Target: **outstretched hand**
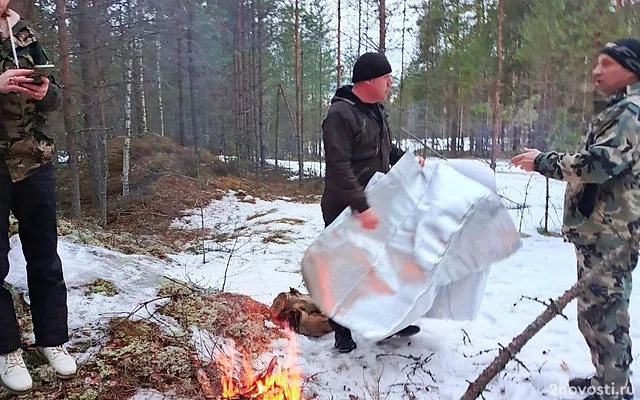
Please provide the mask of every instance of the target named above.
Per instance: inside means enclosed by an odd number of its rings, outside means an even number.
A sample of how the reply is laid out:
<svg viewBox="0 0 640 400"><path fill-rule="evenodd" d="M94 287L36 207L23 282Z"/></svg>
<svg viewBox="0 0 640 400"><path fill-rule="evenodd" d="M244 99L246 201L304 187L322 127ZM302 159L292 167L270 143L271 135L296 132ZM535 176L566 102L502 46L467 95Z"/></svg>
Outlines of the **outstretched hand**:
<svg viewBox="0 0 640 400"><path fill-rule="evenodd" d="M520 154L515 156L511 159L511 163L517 167L519 167L528 172L534 171L534 163L537 156L542 152L538 151L540 150L527 148L525 146L524 152Z"/></svg>

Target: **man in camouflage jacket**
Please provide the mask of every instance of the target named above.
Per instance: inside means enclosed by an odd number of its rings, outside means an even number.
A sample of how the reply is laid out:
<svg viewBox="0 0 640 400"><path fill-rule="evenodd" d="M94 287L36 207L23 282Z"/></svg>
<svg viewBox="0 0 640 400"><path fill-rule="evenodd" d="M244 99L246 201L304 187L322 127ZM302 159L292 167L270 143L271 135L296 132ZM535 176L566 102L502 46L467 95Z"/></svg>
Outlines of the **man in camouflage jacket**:
<svg viewBox="0 0 640 400"><path fill-rule="evenodd" d="M535 149L529 149L512 159L512 163L528 171L536 171L545 176L567 182L563 223L563 234L566 240L574 244L577 257L578 280L595 269L600 268L595 279L578 298L578 326L588 345L596 372L591 379L578 378L570 380L570 386L587 391L589 395L585 400L613 400L633 398L630 376L630 366L632 359L630 334L629 301L632 285L632 273L638 261L640 217L640 39L628 38L607 44L601 51L593 75L597 89L610 97L606 109L593 119L582 150L576 153L540 152Z"/></svg>
<svg viewBox="0 0 640 400"><path fill-rule="evenodd" d="M50 61L32 29L13 11L6 8L8 0L0 0L0 31L2 38L0 45L0 210L0 281L4 281L9 271L9 215L12 211L19 223L19 236L26 263L30 304L37 350L51 365L61 379L72 377L76 371L75 362L62 345L68 341L68 324L67 295L61 262L57 252L57 234L55 176L52 160L55 155L53 139L45 118L46 113L58 109L62 103L59 88L51 77L33 77L33 67ZM21 337L10 292L0 284L0 382L14 393L25 393L32 389L32 381L20 352Z"/></svg>

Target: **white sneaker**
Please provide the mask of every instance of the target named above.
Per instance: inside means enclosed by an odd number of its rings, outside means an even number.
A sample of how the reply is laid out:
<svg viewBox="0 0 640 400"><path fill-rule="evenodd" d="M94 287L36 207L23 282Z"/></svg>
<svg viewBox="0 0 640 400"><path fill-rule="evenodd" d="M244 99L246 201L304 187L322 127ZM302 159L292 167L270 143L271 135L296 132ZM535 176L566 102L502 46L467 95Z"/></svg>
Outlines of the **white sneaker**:
<svg viewBox="0 0 640 400"><path fill-rule="evenodd" d="M54 370L60 379L71 379L76 373L77 367L74 359L63 346L51 347L38 347L37 348L38 353L42 355Z"/></svg>
<svg viewBox="0 0 640 400"><path fill-rule="evenodd" d="M32 379L27 369L22 356L22 351L19 349L13 352L1 355L0 356L0 379L3 385L11 392L15 394L23 394L29 392L32 388Z"/></svg>

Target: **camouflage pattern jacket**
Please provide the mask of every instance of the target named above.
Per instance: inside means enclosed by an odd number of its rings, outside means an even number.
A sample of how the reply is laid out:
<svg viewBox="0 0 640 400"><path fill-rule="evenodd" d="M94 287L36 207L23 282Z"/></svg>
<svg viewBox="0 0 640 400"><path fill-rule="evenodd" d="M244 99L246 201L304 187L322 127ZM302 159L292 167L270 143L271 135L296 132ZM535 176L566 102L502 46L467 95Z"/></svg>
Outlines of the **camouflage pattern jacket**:
<svg viewBox="0 0 640 400"><path fill-rule="evenodd" d="M543 152L535 159L534 170L547 177L568 182L565 197L563 224L563 235L565 240L580 245L600 243L604 244L632 239L637 241L640 218L640 82L628 87L625 97L610 100L606 109L593 118L586 136L583 140L584 149L576 153Z"/></svg>
<svg viewBox="0 0 640 400"><path fill-rule="evenodd" d="M60 108L62 101L60 90L53 78L49 77L50 83L47 95L40 101L25 98L17 93L0 94L0 107L1 111L0 126L0 172L10 174L12 181L16 182L25 179L40 167L52 161L55 153L54 143L51 129L46 124L45 114ZM28 68L38 64L45 64L49 62L43 47L37 40L35 33L23 20L19 20L12 28L14 35L18 60L20 68ZM3 72L9 69L16 68L11 45L11 41L7 38L2 40L0 47L0 58Z"/></svg>

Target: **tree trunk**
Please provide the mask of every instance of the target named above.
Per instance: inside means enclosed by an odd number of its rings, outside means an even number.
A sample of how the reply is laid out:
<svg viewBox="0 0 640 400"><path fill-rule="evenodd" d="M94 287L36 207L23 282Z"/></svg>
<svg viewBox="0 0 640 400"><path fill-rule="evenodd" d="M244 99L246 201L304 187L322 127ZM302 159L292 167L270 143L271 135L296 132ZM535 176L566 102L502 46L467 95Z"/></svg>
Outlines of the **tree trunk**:
<svg viewBox="0 0 640 400"><path fill-rule="evenodd" d="M284 88L281 83L280 85L279 83L279 88L283 99L285 103L291 123L294 128L296 127L296 122L294 119L292 111L288 100L285 93Z"/></svg>
<svg viewBox="0 0 640 400"><path fill-rule="evenodd" d="M277 93L276 100L276 108L275 131L275 143L274 148L275 166L277 169L278 165L278 144L279 132L280 98L280 85L278 85L276 93Z"/></svg>
<svg viewBox="0 0 640 400"><path fill-rule="evenodd" d="M403 120L404 106L403 102L404 82L404 76L405 66L404 62L405 50L406 19L407 0L403 0L403 23L402 28L401 51L401 71L399 97L399 117L398 131L399 133L403 126Z"/></svg>
<svg viewBox="0 0 640 400"><path fill-rule="evenodd" d="M104 227L107 223L108 193L107 191L108 175L109 177L107 150L108 138L106 127L106 114L104 98L104 80L98 72L96 75L96 92L98 108L98 123L99 129L98 152L100 156L99 160L100 164L100 201L101 205L100 210L100 217ZM96 71L104 71L104 66L98 56L98 50L93 51L94 59L94 64L96 67ZM96 50L98 41L96 36L93 40Z"/></svg>
<svg viewBox="0 0 640 400"><path fill-rule="evenodd" d="M257 50L258 46L257 39L257 25L256 20L257 16L256 9L256 0L252 0L250 4L249 15L250 15L251 25L249 29L250 35L249 78L249 111L250 140L251 148L250 154L256 168L256 175L258 172L258 168L260 156L259 143L259 135L258 112L259 104L257 82L258 82L257 69Z"/></svg>
<svg viewBox="0 0 640 400"><path fill-rule="evenodd" d="M338 13L337 22L337 84L336 88L340 88L342 81L342 77L341 54L341 0L336 0L338 1L337 8Z"/></svg>
<svg viewBox="0 0 640 400"><path fill-rule="evenodd" d="M318 91L317 95L318 99L318 117L316 127L321 127L322 123L324 106L323 95L324 91L323 82L323 75L324 71L323 66L323 55L322 46L320 46L319 53L319 60L318 77L317 81L318 85ZM318 138L317 155L319 163L319 176L322 177L322 152L323 138L322 129L318 129ZM324 30L323 26L319 27Z"/></svg>
<svg viewBox="0 0 640 400"><path fill-rule="evenodd" d="M137 54L138 42L135 37L136 33L133 27L128 34L134 36L129 39L130 46L126 46L129 48L129 53L126 57L132 59L132 128L135 135L139 137L143 136L143 120L142 97L142 93L139 86L142 60ZM133 10L129 21L130 24L134 24L135 18ZM135 3L129 3L131 9L135 8Z"/></svg>
<svg viewBox="0 0 640 400"><path fill-rule="evenodd" d="M182 146L186 146L185 118L184 111L183 75L183 48L182 25L179 16L176 19L177 45L177 80L176 84L178 87L178 143Z"/></svg>
<svg viewBox="0 0 640 400"><path fill-rule="evenodd" d="M385 0L379 0L379 51L381 54L385 54L386 48L386 7Z"/></svg>
<svg viewBox="0 0 640 400"><path fill-rule="evenodd" d="M129 182L130 160L130 149L132 125L131 122L132 100L132 95L133 63L130 57L127 62L126 75L126 85L125 108L125 136L123 150L122 192L123 196L127 196L129 193Z"/></svg>
<svg viewBox="0 0 640 400"><path fill-rule="evenodd" d="M302 78L301 51L300 12L299 0L295 0L295 51L296 89L296 120L298 163L299 170L298 173L299 182L302 183L304 174L303 161L303 141L301 128L302 124L302 86L301 88Z"/></svg>
<svg viewBox="0 0 640 400"><path fill-rule="evenodd" d="M161 58L161 43L159 38L156 38L157 61L156 66L158 93L159 120L160 128L160 135L163 136L165 135L164 106L162 94L162 83Z"/></svg>
<svg viewBox="0 0 640 400"><path fill-rule="evenodd" d="M188 60L188 76L189 80L191 125L194 147L195 151L198 152L200 147L200 142L199 131L197 126L196 103L198 97L197 92L196 72L193 48L194 47L193 28L195 25L195 10L191 7L195 7L192 3L188 3L188 22L187 26Z"/></svg>
<svg viewBox="0 0 640 400"><path fill-rule="evenodd" d="M498 28L497 51L497 58L498 70L496 79L494 99L493 122L492 148L491 153L491 168L495 170L496 166L496 156L498 143L497 143L501 128L501 116L500 97L503 63L503 26L505 17L504 14L504 0L498 0Z"/></svg>
<svg viewBox="0 0 640 400"><path fill-rule="evenodd" d="M139 64L140 68L138 85L139 84L140 101L141 119L141 127L140 136L144 136L148 135L148 121L147 112L145 91L144 78L144 66L141 41L137 39L136 51L140 61Z"/></svg>
<svg viewBox="0 0 640 400"><path fill-rule="evenodd" d="M242 152L241 149L242 127L242 100L241 69L242 25L241 15L242 11L242 3L238 1L236 21L237 20L234 32L234 72L235 94L235 105L236 117L235 119L236 127L235 137L236 157L238 161L241 157Z"/></svg>
<svg viewBox="0 0 640 400"><path fill-rule="evenodd" d="M358 47L357 54L358 56L362 54L361 52L362 40L362 0L357 0L358 2L358 41L357 43Z"/></svg>
<svg viewBox="0 0 640 400"><path fill-rule="evenodd" d="M81 73L84 86L82 92L82 99L84 107L84 129L90 136L90 155L93 162L89 163L92 180L93 203L100 211L102 225L106 225L106 181L104 171L102 148L102 140L103 130L100 124L100 110L98 85L99 81L98 68L95 57L95 48L96 42L93 24L92 7L89 0L78 0L79 22L79 55L81 66Z"/></svg>
<svg viewBox="0 0 640 400"><path fill-rule="evenodd" d="M242 80L243 108L242 112L243 116L242 121L244 138L243 142L244 146L244 160L251 160L252 137L253 133L251 127L250 105L251 101L250 88L250 72L249 63L250 53L249 36L248 20L251 16L242 14L244 23L241 37L242 39L242 53L241 64ZM242 13L247 13L246 6Z"/></svg>
<svg viewBox="0 0 640 400"><path fill-rule="evenodd" d="M260 167L264 169L266 162L265 126L264 115L264 101L265 95L264 90L263 61L263 57L262 53L264 40L263 35L264 23L263 4L261 0L258 0L258 20L257 24L258 34L257 63L257 72L258 78L257 82L258 88L258 127L259 145Z"/></svg>
<svg viewBox="0 0 640 400"><path fill-rule="evenodd" d="M75 140L75 131L73 114L73 102L71 93L73 92L73 80L71 77L69 33L66 22L68 18L65 0L56 0L56 7L61 66L60 70L62 87L63 99L62 109L65 129L66 133L66 142L71 179L72 194L71 213L71 219L81 218L80 182L78 160L78 152ZM33 5L32 1L28 3Z"/></svg>

